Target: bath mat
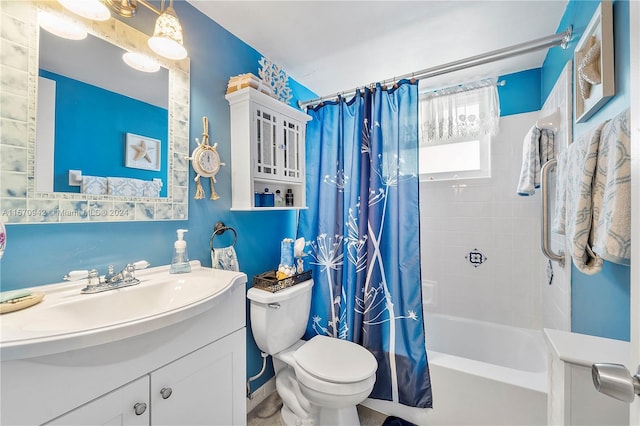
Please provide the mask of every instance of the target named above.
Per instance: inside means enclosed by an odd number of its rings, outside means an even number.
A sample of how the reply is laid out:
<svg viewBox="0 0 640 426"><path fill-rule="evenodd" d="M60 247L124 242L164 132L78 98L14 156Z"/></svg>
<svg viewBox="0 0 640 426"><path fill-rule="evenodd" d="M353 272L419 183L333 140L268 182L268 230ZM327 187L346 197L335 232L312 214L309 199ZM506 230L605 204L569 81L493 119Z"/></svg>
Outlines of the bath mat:
<svg viewBox="0 0 640 426"><path fill-rule="evenodd" d="M386 418L382 426L417 426L415 424L402 419L394 416L391 416Z"/></svg>

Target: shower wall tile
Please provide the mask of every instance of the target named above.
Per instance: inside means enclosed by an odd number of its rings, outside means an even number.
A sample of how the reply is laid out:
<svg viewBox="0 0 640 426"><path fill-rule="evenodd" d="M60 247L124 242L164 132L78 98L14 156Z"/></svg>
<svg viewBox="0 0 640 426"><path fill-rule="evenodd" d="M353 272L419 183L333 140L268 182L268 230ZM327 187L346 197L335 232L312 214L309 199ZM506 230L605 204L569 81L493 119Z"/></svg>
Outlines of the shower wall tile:
<svg viewBox="0 0 640 426"><path fill-rule="evenodd" d="M528 328L540 328L542 312L539 282L543 276L539 266L542 256L539 249L540 233L540 194L523 198L515 193L520 169L523 136L537 117L536 112L501 118L501 133L495 137L492 146L492 159L493 169L491 178L421 183L421 259L423 280L438 281L438 303L427 310L446 314ZM475 248L486 257L486 261L476 267L465 258Z"/></svg>

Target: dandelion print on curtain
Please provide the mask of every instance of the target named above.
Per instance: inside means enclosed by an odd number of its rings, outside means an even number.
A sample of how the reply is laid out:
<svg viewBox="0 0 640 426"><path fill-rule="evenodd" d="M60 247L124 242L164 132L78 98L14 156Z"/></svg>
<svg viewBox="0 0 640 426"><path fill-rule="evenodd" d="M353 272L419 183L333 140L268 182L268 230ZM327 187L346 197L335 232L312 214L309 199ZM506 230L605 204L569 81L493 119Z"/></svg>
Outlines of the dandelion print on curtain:
<svg viewBox="0 0 640 426"><path fill-rule="evenodd" d="M402 81L393 89L385 90L379 85L374 89L367 89L350 101L329 102L308 112L312 119L307 126L307 163L306 170L308 210L301 210L297 237L304 237L307 242L307 263L313 271L314 284L310 318L305 338L320 334L356 342L371 351L378 361L376 384L370 397L422 408L432 407L431 387L425 345L424 325L422 319L419 225L418 139L418 95L416 82Z"/></svg>

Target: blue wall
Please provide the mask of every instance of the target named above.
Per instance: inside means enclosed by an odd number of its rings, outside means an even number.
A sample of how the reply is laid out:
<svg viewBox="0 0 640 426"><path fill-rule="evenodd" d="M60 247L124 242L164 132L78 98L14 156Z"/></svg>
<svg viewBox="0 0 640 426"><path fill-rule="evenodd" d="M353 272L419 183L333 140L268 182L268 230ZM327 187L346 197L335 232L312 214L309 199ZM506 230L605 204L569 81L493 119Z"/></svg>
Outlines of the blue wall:
<svg viewBox="0 0 640 426"><path fill-rule="evenodd" d="M224 97L229 77L248 72L257 73L261 54L241 41L184 1L178 1L173 5L183 25L185 43L191 59L191 85L190 130L191 150L195 147L194 139L202 134L202 116L209 117L211 142L218 142L218 152L227 164L217 176L216 190L221 197L218 201L192 199L196 187L191 184L188 221L85 224L40 224L7 226L7 249L1 262L0 290L30 287L60 281L68 270L94 268L105 271L109 264L120 266L133 260L146 259L154 266L170 263L177 228L189 228L186 237L190 258L210 267L209 240L215 222L220 220L237 230L238 238L236 248L241 269L249 278L249 286L254 275L277 266L280 252L280 240L286 237L295 237L296 213L291 211L231 212L230 153L229 105ZM247 336L247 375L255 374L261 369L262 359L249 330ZM138 16L126 23L152 35L155 16L140 9ZM289 81L293 94L292 104L317 96L294 81ZM271 370L251 386L254 390L273 374ZM191 169L190 178L195 176Z"/></svg>
<svg viewBox="0 0 640 426"><path fill-rule="evenodd" d="M582 274L572 266L571 301L572 331L592 335L623 340L630 340L630 267L607 263L600 274L592 276ZM574 125L573 129L574 139L583 134L596 125L629 107L630 103L630 87L629 2L619 0L613 2L615 78L616 95L586 122ZM546 99L566 62L572 58L576 46L598 5L599 1L578 1L572 0L568 4L557 31L564 31L571 23L574 32L568 50L555 48L550 50L542 66L542 99Z"/></svg>
<svg viewBox="0 0 640 426"><path fill-rule="evenodd" d="M57 112L55 120L55 140L67 143L57 143L54 156L54 192L80 192L80 187L68 185L68 169L82 170L83 175L125 177L147 180L158 178L164 183L160 195L165 198L167 193L168 131L168 110L51 72L40 69L40 75L56 82L55 108ZM125 146L126 132L161 140L161 171L145 170L125 167ZM96 159L108 159L111 161L96 161Z"/></svg>
<svg viewBox="0 0 640 426"><path fill-rule="evenodd" d="M505 81L505 86L498 86L498 90L500 105L500 115L501 117L541 110L542 105L540 93L541 81L541 68L537 68L501 76L499 77L498 81Z"/></svg>

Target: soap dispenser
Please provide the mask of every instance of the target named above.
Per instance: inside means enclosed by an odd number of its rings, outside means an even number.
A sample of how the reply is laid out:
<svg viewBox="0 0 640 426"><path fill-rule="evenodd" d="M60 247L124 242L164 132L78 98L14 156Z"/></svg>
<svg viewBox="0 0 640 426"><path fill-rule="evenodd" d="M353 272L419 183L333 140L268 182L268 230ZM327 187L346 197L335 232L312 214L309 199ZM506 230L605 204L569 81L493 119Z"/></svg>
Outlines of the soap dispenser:
<svg viewBox="0 0 640 426"><path fill-rule="evenodd" d="M183 273L187 273L191 272L191 268L189 262L187 251L187 243L183 240L184 233L189 231L186 229L177 229L177 239L174 244L174 247L172 261L170 267L170 273L173 274Z"/></svg>

